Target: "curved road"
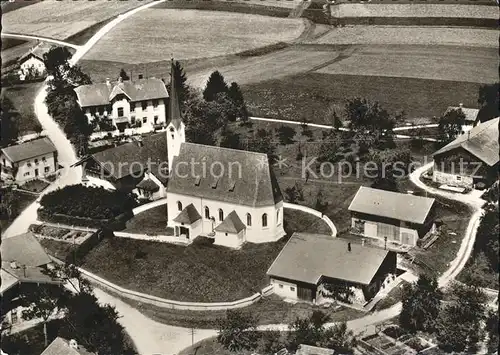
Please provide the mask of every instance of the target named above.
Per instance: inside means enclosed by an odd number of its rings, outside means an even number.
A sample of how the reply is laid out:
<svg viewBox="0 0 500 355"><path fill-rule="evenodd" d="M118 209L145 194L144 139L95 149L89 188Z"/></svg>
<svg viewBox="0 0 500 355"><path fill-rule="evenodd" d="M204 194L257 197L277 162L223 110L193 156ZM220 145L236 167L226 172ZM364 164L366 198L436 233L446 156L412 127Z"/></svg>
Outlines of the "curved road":
<svg viewBox="0 0 500 355"><path fill-rule="evenodd" d="M40 36L30 35L18 34L14 33L2 32L0 37L10 38L21 39L32 40L36 40L50 43L55 44L61 46L65 46L73 48L78 50L81 46L67 42L51 38Z"/></svg>

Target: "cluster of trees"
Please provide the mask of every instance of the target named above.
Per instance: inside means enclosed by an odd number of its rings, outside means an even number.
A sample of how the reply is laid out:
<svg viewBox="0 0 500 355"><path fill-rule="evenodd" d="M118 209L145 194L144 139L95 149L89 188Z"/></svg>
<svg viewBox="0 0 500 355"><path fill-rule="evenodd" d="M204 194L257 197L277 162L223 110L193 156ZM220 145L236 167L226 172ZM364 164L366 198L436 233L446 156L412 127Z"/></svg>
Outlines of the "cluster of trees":
<svg viewBox="0 0 500 355"><path fill-rule="evenodd" d="M69 139L76 148L79 155L85 155L88 149L88 143L92 128L89 124L87 118L77 103L77 98L73 88L82 85L91 84L90 77L82 71L80 67L76 65L70 65L71 54L67 48L63 47L55 47L43 55L47 73L50 78L48 82L48 90L45 102L47 104L48 112L55 121L59 123Z"/></svg>
<svg viewBox="0 0 500 355"><path fill-rule="evenodd" d="M487 297L476 283L468 284L454 283L449 290L450 301L443 302L443 294L439 287L436 279L422 274L416 283L404 287L402 298L402 311L399 317L399 323L401 327L413 333L422 331L435 334L440 348L448 352L468 352L475 353L479 344L484 338L486 332L491 334L494 330L492 315L487 312ZM498 336L490 337L490 342L497 342L489 346L498 346ZM483 328L482 322L486 322L487 327Z"/></svg>
<svg viewBox="0 0 500 355"><path fill-rule="evenodd" d="M0 220L13 220L19 213L19 197L15 195L15 191L11 188L2 188L0 191L1 196L0 203Z"/></svg>
<svg viewBox="0 0 500 355"><path fill-rule="evenodd" d="M135 354L134 349L123 328L117 321L119 315L112 306L99 304L91 286L86 279L83 279L77 268L69 264L65 265L57 265L53 270L46 270L47 274L73 286L72 292L61 285L41 285L37 286L29 285L20 289L20 304L24 307L23 316L28 319L35 317L40 318L43 324L45 347L48 346L49 340L47 332L47 324L54 313L59 312L64 315L56 335L68 339L74 339L91 352L101 354Z"/></svg>
<svg viewBox="0 0 500 355"><path fill-rule="evenodd" d="M123 213L131 211L136 205L135 199L133 195L118 190L112 191L107 190L101 187L88 187L81 185L70 185L44 195L40 201L41 206L48 214L60 214L78 217L83 217L95 219L106 219L115 217Z"/></svg>
<svg viewBox="0 0 500 355"><path fill-rule="evenodd" d="M0 132L1 136L0 147L4 147L16 142L19 135L19 131L18 124L16 120L16 114L14 106L11 100L6 96L2 95L0 102Z"/></svg>
<svg viewBox="0 0 500 355"><path fill-rule="evenodd" d="M187 87L185 75L180 65L175 64L174 73L178 89L179 100L181 103L181 108L184 112L184 117L186 125L186 136L189 141L202 144L227 146L232 148L241 149L241 143L239 137L227 127L228 122L233 122L240 119L242 123L246 123L248 119L248 114L242 92L237 83L233 82L228 86L222 74L216 71L211 74L203 91L202 96L198 95Z"/></svg>
<svg viewBox="0 0 500 355"><path fill-rule="evenodd" d="M470 258L469 263L464 270L463 276L466 283L477 282L481 287L498 288L498 272L500 265L499 256L500 250L498 237L500 233L499 218L499 209L498 204L489 204L486 208L485 214L481 217L480 224L477 231L475 243L472 258Z"/></svg>
<svg viewBox="0 0 500 355"><path fill-rule="evenodd" d="M225 318L219 320L219 329L217 339L219 343L232 352L238 353L244 350L254 350L264 354L273 354L284 348L292 352L296 351L300 344L322 347L332 349L343 354L352 354L356 344L356 340L352 332L348 330L345 322L337 324L331 327L326 327L326 324L331 320L328 315L320 311L314 311L309 317L303 318L297 318L289 324L289 331L287 335L275 330L260 332L257 331L257 324L258 320L250 314L237 310L228 310Z"/></svg>

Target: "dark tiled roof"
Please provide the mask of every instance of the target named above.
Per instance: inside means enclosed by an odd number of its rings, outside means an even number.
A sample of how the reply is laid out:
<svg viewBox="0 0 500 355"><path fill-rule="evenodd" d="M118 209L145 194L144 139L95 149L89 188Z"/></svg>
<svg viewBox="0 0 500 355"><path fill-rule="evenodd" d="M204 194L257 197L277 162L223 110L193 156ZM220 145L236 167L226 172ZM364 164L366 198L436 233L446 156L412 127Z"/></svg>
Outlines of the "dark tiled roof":
<svg viewBox="0 0 500 355"><path fill-rule="evenodd" d="M400 193L367 187L361 186L351 203L349 207L350 211L388 218L392 218L397 220L422 224L428 215L435 200L431 198Z"/></svg>
<svg viewBox="0 0 500 355"><path fill-rule="evenodd" d="M42 353L41 355L95 355L95 353L89 352L81 346L78 346L78 349L75 349L70 346L68 341L58 336Z"/></svg>
<svg viewBox="0 0 500 355"><path fill-rule="evenodd" d="M267 272L268 275L311 284L317 284L321 277L326 277L366 285L370 284L376 273L390 252L385 250L367 247L352 243L351 251L348 251L348 241L326 235L301 233L294 233Z"/></svg>
<svg viewBox="0 0 500 355"><path fill-rule="evenodd" d="M152 180L148 178L145 179L143 179L138 185L137 183L137 188L143 189L143 190L155 192L159 190L160 187Z"/></svg>
<svg viewBox="0 0 500 355"><path fill-rule="evenodd" d="M174 67L174 62L172 58L171 67L171 91L169 108L168 117L168 121L172 123L176 129L180 129L179 128L182 122L179 99L177 92L177 83L175 82Z"/></svg>
<svg viewBox="0 0 500 355"><path fill-rule="evenodd" d="M149 78L130 81L119 82L107 84L108 83L100 83L80 86L75 89L79 102L82 107L108 105L113 98L118 94L123 93L133 102L153 99L168 98L169 96L164 83L162 80L154 78Z"/></svg>
<svg viewBox="0 0 500 355"><path fill-rule="evenodd" d="M194 196L247 206L270 206L282 200L282 194L273 172L268 163L267 154L189 143L183 143L178 156L174 157L171 176L168 185L168 192ZM209 170L213 166L213 175ZM203 171L204 165L206 169L206 175ZM193 167L194 174L190 173ZM197 176L202 176L198 180Z"/></svg>
<svg viewBox="0 0 500 355"><path fill-rule="evenodd" d="M192 203L191 203L182 210L179 214L174 220L175 222L187 224L191 224L201 219L201 216L196 209Z"/></svg>
<svg viewBox="0 0 500 355"><path fill-rule="evenodd" d="M43 155L51 153L56 152L56 148L49 139L44 137L42 138L15 145L10 146L2 149L2 153L13 162L17 162L37 157Z"/></svg>
<svg viewBox="0 0 500 355"><path fill-rule="evenodd" d="M215 229L216 231L236 234L245 229L246 229L246 227L241 220L235 211L233 210Z"/></svg>
<svg viewBox="0 0 500 355"><path fill-rule="evenodd" d="M165 133L156 133L151 135L143 137L142 141L128 143L93 154L91 157L100 164L105 167L110 167L108 170L114 178L119 179L142 170L147 169L158 178L164 184L168 178L168 170L160 173L161 167L167 167L168 156L167 151L167 139ZM152 163L148 167L148 160Z"/></svg>
<svg viewBox="0 0 500 355"><path fill-rule="evenodd" d="M445 153L457 148L462 148L490 166L496 165L499 161L499 124L500 118L496 118L483 123L480 123L469 131L464 133L448 144L433 154L435 156Z"/></svg>
<svg viewBox="0 0 500 355"><path fill-rule="evenodd" d="M1 252L2 262L7 262L9 263L14 261L19 265L24 265L30 267L39 267L51 263L51 260L35 236L30 232L3 239L0 248Z"/></svg>

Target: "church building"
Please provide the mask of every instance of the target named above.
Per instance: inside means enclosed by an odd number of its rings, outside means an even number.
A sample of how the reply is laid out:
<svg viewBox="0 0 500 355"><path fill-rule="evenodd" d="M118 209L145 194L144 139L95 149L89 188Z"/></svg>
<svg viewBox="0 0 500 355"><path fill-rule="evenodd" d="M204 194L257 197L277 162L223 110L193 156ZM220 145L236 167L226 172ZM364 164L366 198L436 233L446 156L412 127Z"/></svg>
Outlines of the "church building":
<svg viewBox="0 0 500 355"><path fill-rule="evenodd" d="M172 91L170 97L170 121L167 127L167 135L169 178L167 188L168 212L168 226L174 228L176 236L192 239L200 235L213 238L215 244L236 248L247 242L259 243L276 241L285 235L283 224L283 200L281 191L266 154L185 142L185 126L182 121L176 89L176 84L172 82Z"/></svg>

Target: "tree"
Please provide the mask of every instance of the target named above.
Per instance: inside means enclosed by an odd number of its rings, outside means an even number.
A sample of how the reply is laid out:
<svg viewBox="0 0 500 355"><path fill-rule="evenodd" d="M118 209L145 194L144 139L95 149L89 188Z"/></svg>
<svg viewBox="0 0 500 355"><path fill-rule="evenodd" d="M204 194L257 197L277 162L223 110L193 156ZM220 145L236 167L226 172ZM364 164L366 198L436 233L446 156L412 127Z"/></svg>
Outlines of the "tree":
<svg viewBox="0 0 500 355"><path fill-rule="evenodd" d="M437 280L435 278L422 274L414 284L407 285L403 288L402 303L402 310L399 316L399 325L413 333L419 330L428 331L433 331L436 326L436 320L439 314L440 308L440 303L443 297L442 293L439 289Z"/></svg>
<svg viewBox="0 0 500 355"><path fill-rule="evenodd" d="M487 297L479 287L460 283L454 283L451 288L451 294L452 300L440 313L437 323L437 338L439 347L448 352L454 351L458 352L469 351L475 352L475 348L484 336L481 323L485 318L485 314Z"/></svg>
<svg viewBox="0 0 500 355"><path fill-rule="evenodd" d="M293 322L289 324L289 335L287 340L288 346L287 348L293 352L296 351L299 345L302 344L314 346L320 341L323 334L323 325L313 324L311 317L307 318L296 318Z"/></svg>
<svg viewBox="0 0 500 355"><path fill-rule="evenodd" d="M241 149L242 145L239 134L235 133L228 128L224 127L221 133L221 137L219 142L219 146L222 147L236 149Z"/></svg>
<svg viewBox="0 0 500 355"><path fill-rule="evenodd" d="M500 110L499 93L499 82L492 84L488 84L482 85L479 89L478 98L478 102L481 107L478 114L478 121L485 122L493 118L500 116Z"/></svg>
<svg viewBox="0 0 500 355"><path fill-rule="evenodd" d="M205 88L203 92L203 98L207 101L213 101L217 99L217 94L222 93L228 93L228 87L226 83L222 74L218 71L214 71L210 76L208 80Z"/></svg>
<svg viewBox="0 0 500 355"><path fill-rule="evenodd" d="M323 338L318 345L324 347L335 350L335 353L344 354L354 354L354 347L356 346L357 342L353 332L347 328L347 322L341 322L325 330Z"/></svg>
<svg viewBox="0 0 500 355"><path fill-rule="evenodd" d="M20 303L24 308L23 313L23 317L27 319L40 318L43 324L44 340L45 347L48 347L47 323L50 317L57 312L65 309L69 295L62 285L42 285L28 284L21 287L20 294Z"/></svg>
<svg viewBox="0 0 500 355"><path fill-rule="evenodd" d="M124 81L126 81L130 80L130 78L126 72L122 67L119 74L119 78Z"/></svg>
<svg viewBox="0 0 500 355"><path fill-rule="evenodd" d="M315 206L314 208L318 211L322 212L323 213L328 205L328 201L325 201L322 190L320 188L317 193L315 202Z"/></svg>
<svg viewBox="0 0 500 355"><path fill-rule="evenodd" d="M0 117L1 147L4 147L17 141L19 133L18 125L15 119L14 106L11 100L6 96L2 96L0 103Z"/></svg>
<svg viewBox="0 0 500 355"><path fill-rule="evenodd" d="M452 141L459 135L463 132L462 128L465 123L465 115L461 109L448 110L439 120L438 128L440 140L442 143L446 144Z"/></svg>
<svg viewBox="0 0 500 355"><path fill-rule="evenodd" d="M7 189L2 189L1 194L2 198L0 200L0 211L1 219L6 220L12 220L18 215L19 211L19 199L11 188L5 188Z"/></svg>
<svg viewBox="0 0 500 355"><path fill-rule="evenodd" d="M394 149L390 150L370 150L368 156L368 161L375 163L377 169L374 175L370 170L370 175L373 179L372 187L392 191L398 191L397 179L405 177L409 173L410 165L412 162L412 157L409 149Z"/></svg>
<svg viewBox="0 0 500 355"><path fill-rule="evenodd" d="M174 61L173 67L173 71L174 79L176 84L177 94L181 109L181 111L185 111L184 110L186 103L191 97L194 94L187 84L187 77L183 68L179 61ZM166 86L169 93L171 92L171 80Z"/></svg>
<svg viewBox="0 0 500 355"><path fill-rule="evenodd" d="M117 321L119 316L114 307L107 305L100 305L96 297L91 293L85 292L81 292L76 294L68 300L67 307L66 316L59 332L60 336L68 338L75 338L79 343L83 344L88 351L94 352L100 354L133 354L132 346L127 342L123 328Z"/></svg>
<svg viewBox="0 0 500 355"><path fill-rule="evenodd" d="M237 115L240 120L244 123L249 120L248 119L248 113L243 94L240 88L236 82L232 82L227 92L228 96L233 103L237 109L238 114Z"/></svg>
<svg viewBox="0 0 500 355"><path fill-rule="evenodd" d="M328 283L324 284L324 290L325 296L330 297L341 302L348 303L352 303L352 297L354 297L354 292L350 286L344 283L338 282L340 283Z"/></svg>
<svg viewBox="0 0 500 355"><path fill-rule="evenodd" d="M325 115L325 121L331 124L331 126L337 130L342 127L343 127L343 122L340 116L340 111L338 105L334 104L330 104L327 108Z"/></svg>
<svg viewBox="0 0 500 355"><path fill-rule="evenodd" d="M234 352L244 350L250 350L255 348L257 344L257 336L256 329L257 321L250 313L246 313L238 310L228 310L226 313L226 317L218 320L218 329L217 341L227 349Z"/></svg>
<svg viewBox="0 0 500 355"><path fill-rule="evenodd" d="M339 152L340 147L342 140L340 133L332 130L325 135L323 135L322 141L320 149L320 153L318 159L319 162L325 162L336 163L342 158Z"/></svg>
<svg viewBox="0 0 500 355"><path fill-rule="evenodd" d="M43 128L39 123L35 123L33 127L33 130L39 137L42 132L43 132Z"/></svg>
<svg viewBox="0 0 500 355"><path fill-rule="evenodd" d="M289 126L282 125L277 131L280 144L285 145L291 144L293 143L293 139L296 133L295 129Z"/></svg>
<svg viewBox="0 0 500 355"><path fill-rule="evenodd" d="M285 188L284 192L288 202L292 203L296 203L298 201L303 201L304 199L302 187L296 183L295 184L294 186Z"/></svg>
<svg viewBox="0 0 500 355"><path fill-rule="evenodd" d="M92 287L89 281L85 278L84 278L79 270L74 264L65 263L63 264L55 264L53 268L45 270L45 273L53 279L59 279L72 286L73 290L78 293L92 293Z"/></svg>
<svg viewBox="0 0 500 355"><path fill-rule="evenodd" d="M274 354L281 350L281 349L285 348L285 343L282 338L282 334L276 330L269 330L264 332L263 331L259 340L258 351L265 354Z"/></svg>
<svg viewBox="0 0 500 355"><path fill-rule="evenodd" d="M493 353L498 350L499 344L499 317L498 312L491 310L488 313L485 326L485 329L488 335L488 345L489 353Z"/></svg>

